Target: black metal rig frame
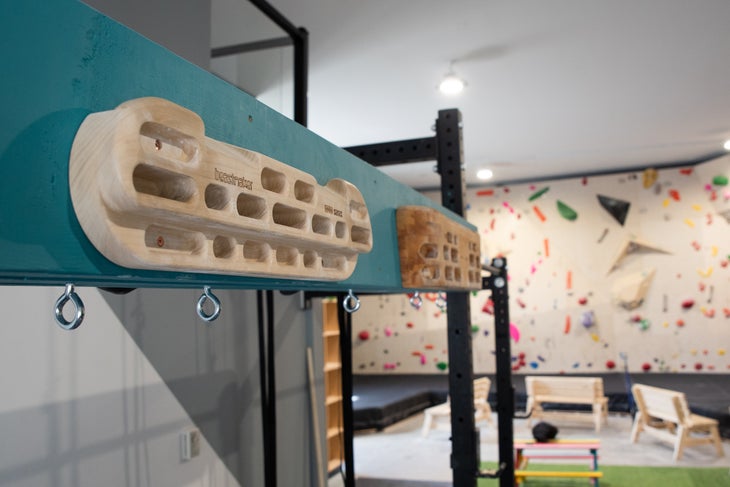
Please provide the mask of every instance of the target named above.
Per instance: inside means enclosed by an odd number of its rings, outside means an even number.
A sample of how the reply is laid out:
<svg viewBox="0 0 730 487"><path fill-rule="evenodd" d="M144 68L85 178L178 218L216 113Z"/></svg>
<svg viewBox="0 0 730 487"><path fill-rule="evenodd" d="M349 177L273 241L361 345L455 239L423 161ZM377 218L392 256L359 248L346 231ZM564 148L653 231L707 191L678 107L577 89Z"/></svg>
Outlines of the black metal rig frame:
<svg viewBox="0 0 730 487"><path fill-rule="evenodd" d="M475 426L473 400L473 360L470 318L469 292L447 292L447 321L449 368L449 392L451 399L452 454L453 486L458 487L473 487L478 477L500 477L500 487L512 487L514 483L513 437L514 395L511 374L507 273L506 260L494 259L491 264L483 266L491 275L483 279L482 289L490 289L494 303L499 444L499 468L493 471L480 471L479 433ZM345 149L374 166L436 160L441 180L442 205L462 217L465 212L461 115L457 109L439 110L436 122L436 136L352 147ZM259 311L259 328L265 487L277 487L276 422L273 291L257 291ZM308 31L294 25L265 0L248 0L288 34L284 37L212 49L211 58L292 45L294 49L294 121L307 126L308 54ZM351 315L343 311L344 295L339 295L338 301L342 367L344 442L344 487L355 487L353 439Z"/></svg>
<svg viewBox="0 0 730 487"><path fill-rule="evenodd" d="M491 264L482 266L491 276L483 278L482 288L490 290L494 304L497 386L497 401L499 444L499 467L492 471L480 470L480 441L474 418L473 382L474 378L469 292L447 292L447 322L449 369L449 393L451 400L451 415L452 447L451 463L454 487L476 487L477 477L500 478L500 487L512 487L514 482L513 434L514 392L511 375L511 358L509 324L507 265L505 259L494 259ZM345 149L374 166L430 161L437 161L436 169L441 178L442 205L460 216L465 214L465 182L463 174L463 145L460 112L456 109L439 110L435 126L436 136L351 147ZM340 323L342 360L345 437L345 487L354 487L352 443L352 403L351 318L343 315Z"/></svg>

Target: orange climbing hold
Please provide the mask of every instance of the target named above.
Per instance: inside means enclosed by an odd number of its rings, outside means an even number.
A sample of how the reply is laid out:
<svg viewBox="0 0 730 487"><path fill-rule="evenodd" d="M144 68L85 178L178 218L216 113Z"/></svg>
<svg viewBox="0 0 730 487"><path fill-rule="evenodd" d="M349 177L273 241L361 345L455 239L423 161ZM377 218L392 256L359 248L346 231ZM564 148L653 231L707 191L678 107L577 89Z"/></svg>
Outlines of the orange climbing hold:
<svg viewBox="0 0 730 487"><path fill-rule="evenodd" d="M564 330L564 334L568 334L570 332L571 328L571 319L570 315L567 315L566 317Z"/></svg>
<svg viewBox="0 0 730 487"><path fill-rule="evenodd" d="M545 216L539 208L538 206L533 206L533 210L542 223L546 221L546 217Z"/></svg>

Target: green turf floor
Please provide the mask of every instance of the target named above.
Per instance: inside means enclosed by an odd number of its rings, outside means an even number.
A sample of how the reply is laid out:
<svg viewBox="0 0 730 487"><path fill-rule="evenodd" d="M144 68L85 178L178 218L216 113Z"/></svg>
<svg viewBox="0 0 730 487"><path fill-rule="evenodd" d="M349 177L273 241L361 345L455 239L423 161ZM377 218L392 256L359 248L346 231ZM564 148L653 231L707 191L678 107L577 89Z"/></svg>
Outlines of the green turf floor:
<svg viewBox="0 0 730 487"><path fill-rule="evenodd" d="M600 466L599 470L604 473L599 482L599 487L715 487L730 486L730 470L726 468L695 468L661 467L609 466ZM591 482L587 479L555 479L533 478L522 484L526 487L555 486L589 486ZM529 470L569 471L574 470L587 470L586 466L575 466L560 464L530 464ZM499 484L499 480L479 479L478 487L493 487ZM486 464L482 468L494 468L494 465Z"/></svg>

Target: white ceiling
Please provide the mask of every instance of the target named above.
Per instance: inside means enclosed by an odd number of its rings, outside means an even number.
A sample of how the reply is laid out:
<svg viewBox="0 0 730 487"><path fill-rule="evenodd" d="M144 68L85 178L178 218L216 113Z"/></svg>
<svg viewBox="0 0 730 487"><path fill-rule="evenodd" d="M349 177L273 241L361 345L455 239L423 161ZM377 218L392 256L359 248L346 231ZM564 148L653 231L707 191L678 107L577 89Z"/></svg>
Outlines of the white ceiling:
<svg viewBox="0 0 730 487"><path fill-rule="evenodd" d="M544 0L516 1L454 0L268 0L288 18L310 31L309 97L309 128L341 147L429 136L439 108L459 108L462 113L467 181L475 183L475 170L487 166L494 171L493 183L581 174L693 161L721 153L723 141L730 138L730 0ZM260 20L233 35L216 37L216 19L225 5L246 3L242 0L214 0L214 46L283 35ZM431 162L388 169L393 176L419 189L438 185ZM435 89L453 59L455 71L469 83L461 96L448 98Z"/></svg>

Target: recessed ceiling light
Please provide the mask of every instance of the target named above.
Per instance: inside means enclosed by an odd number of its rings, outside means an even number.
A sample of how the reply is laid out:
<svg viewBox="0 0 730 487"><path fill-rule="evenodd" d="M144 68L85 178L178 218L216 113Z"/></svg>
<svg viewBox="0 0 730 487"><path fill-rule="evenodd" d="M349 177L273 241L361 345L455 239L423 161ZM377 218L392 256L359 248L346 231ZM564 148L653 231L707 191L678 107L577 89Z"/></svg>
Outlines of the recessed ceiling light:
<svg viewBox="0 0 730 487"><path fill-rule="evenodd" d="M483 180L488 180L492 178L493 174L492 170L485 168L477 171L476 176L478 179Z"/></svg>
<svg viewBox="0 0 730 487"><path fill-rule="evenodd" d="M723 146L725 150L730 151L730 139L726 140Z"/></svg>

